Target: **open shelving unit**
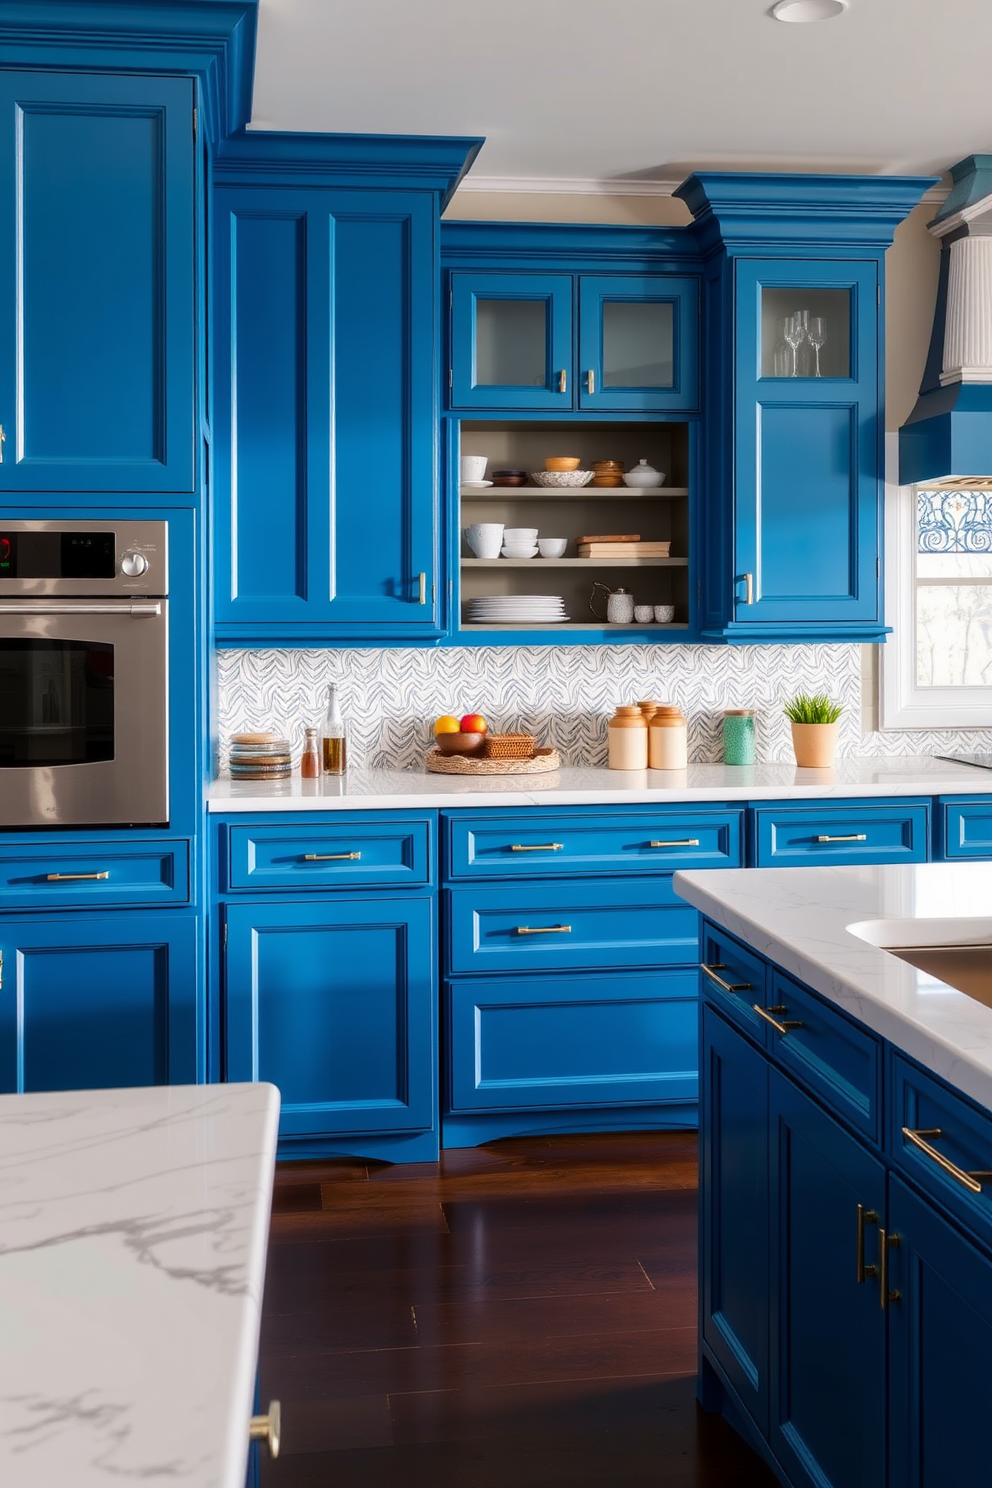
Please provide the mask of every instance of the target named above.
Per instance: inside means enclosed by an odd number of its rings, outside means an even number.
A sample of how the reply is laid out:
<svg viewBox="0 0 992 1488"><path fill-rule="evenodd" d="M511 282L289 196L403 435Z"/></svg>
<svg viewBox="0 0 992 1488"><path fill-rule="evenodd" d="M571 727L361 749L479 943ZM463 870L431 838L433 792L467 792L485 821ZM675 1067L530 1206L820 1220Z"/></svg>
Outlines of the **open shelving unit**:
<svg viewBox="0 0 992 1488"><path fill-rule="evenodd" d="M546 456L577 455L586 469L599 459L621 459L629 470L644 458L666 475L665 484L648 490L618 486L551 489L535 485L461 490L459 506L459 532L474 522L500 522L509 527L536 527L542 537L565 537L570 545L562 559L479 559L460 541L460 631L511 634L515 626L466 622L466 601L480 596L560 593L570 617L568 622L543 625L526 621L520 628L561 633L622 630L659 638L688 626L689 505L688 430L686 423L579 423L465 420L460 427L460 453L487 456L487 477L502 468L542 471ZM594 617L589 606L595 582L632 591L636 604L674 604L674 622L612 626ZM575 556L575 541L581 535L636 532L644 541L670 541L672 554L667 558L586 559ZM599 593L598 608L605 611L605 597ZM553 584L548 570L556 570Z"/></svg>

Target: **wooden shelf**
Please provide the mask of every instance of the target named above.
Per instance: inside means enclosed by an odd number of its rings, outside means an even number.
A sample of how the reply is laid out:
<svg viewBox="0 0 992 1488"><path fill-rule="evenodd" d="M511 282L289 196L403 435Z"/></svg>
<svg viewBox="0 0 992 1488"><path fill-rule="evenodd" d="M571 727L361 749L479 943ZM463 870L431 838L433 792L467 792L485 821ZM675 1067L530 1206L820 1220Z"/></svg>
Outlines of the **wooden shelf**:
<svg viewBox="0 0 992 1488"><path fill-rule="evenodd" d="M565 558L553 559L536 557L529 559L512 559L500 558L492 560L473 558L461 558L462 568L491 570L544 568L596 569L630 567L686 567L688 563L687 557L656 558L625 557L614 559Z"/></svg>
<svg viewBox="0 0 992 1488"><path fill-rule="evenodd" d="M688 496L688 489L678 487L636 488L622 487L594 487L590 485L583 487L561 488L548 488L537 486L498 487L494 486L481 491L461 489L460 495L463 502L488 501L495 499L522 499L561 500L592 499L610 502L617 500L632 501L683 498Z"/></svg>

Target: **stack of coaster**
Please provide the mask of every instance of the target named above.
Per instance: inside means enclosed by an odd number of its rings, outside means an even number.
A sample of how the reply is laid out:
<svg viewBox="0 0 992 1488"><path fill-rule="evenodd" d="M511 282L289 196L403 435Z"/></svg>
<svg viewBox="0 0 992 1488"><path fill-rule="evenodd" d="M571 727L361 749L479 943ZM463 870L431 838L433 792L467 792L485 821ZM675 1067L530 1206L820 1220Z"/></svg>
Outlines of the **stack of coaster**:
<svg viewBox="0 0 992 1488"><path fill-rule="evenodd" d="M260 779L278 780L290 777L292 765L289 742L270 731L238 733L231 738L229 768L233 779Z"/></svg>

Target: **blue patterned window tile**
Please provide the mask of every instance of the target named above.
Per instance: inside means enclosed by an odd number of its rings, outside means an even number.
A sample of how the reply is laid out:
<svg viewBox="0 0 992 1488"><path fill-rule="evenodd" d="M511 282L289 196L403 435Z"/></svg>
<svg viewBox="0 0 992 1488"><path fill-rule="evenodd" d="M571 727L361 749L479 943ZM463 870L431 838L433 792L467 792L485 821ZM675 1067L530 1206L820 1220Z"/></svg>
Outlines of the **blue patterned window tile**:
<svg viewBox="0 0 992 1488"><path fill-rule="evenodd" d="M992 552L992 490L918 490L917 495L917 551L922 554L941 553L971 553L984 554Z"/></svg>

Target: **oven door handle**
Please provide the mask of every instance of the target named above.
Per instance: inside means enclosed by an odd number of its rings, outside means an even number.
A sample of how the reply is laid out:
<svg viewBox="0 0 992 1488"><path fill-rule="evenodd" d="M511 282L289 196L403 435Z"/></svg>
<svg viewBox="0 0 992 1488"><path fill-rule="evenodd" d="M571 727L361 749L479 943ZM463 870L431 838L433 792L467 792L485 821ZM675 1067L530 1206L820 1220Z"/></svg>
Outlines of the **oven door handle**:
<svg viewBox="0 0 992 1488"><path fill-rule="evenodd" d="M0 603L0 614L25 616L80 615L113 615L137 617L162 615L161 602L147 602L115 604L110 603L21 601L13 603Z"/></svg>

